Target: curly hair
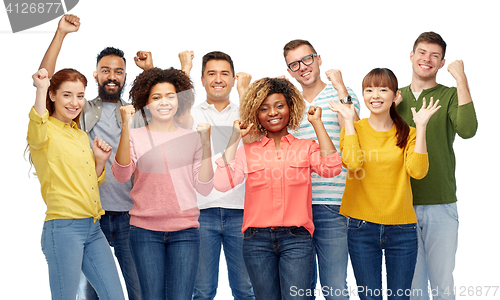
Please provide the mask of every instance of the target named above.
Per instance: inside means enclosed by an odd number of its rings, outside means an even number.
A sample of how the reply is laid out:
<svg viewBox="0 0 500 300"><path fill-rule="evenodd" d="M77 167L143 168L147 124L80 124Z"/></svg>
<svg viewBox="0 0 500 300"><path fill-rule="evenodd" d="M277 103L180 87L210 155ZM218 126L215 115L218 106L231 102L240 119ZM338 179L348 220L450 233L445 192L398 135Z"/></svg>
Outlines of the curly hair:
<svg viewBox="0 0 500 300"><path fill-rule="evenodd" d="M175 116L180 116L190 109L193 105L195 96L192 82L188 76L183 71L172 68L167 69L153 68L145 71L138 75L135 79L129 94L130 98L135 109L138 111L144 108L147 104L152 87L159 83L169 83L173 85L177 94L179 107L178 108Z"/></svg>
<svg viewBox="0 0 500 300"><path fill-rule="evenodd" d="M286 128L293 130L297 130L301 123L305 110L305 104L302 96L298 89L289 81L287 79L277 78L263 78L256 81L249 86L240 105L240 116L241 120L245 121L249 124L252 123L256 125L250 133L255 136L267 134L267 130L261 125L258 116L258 111L261 105L269 95L276 94L281 94L285 97L290 113L289 121Z"/></svg>

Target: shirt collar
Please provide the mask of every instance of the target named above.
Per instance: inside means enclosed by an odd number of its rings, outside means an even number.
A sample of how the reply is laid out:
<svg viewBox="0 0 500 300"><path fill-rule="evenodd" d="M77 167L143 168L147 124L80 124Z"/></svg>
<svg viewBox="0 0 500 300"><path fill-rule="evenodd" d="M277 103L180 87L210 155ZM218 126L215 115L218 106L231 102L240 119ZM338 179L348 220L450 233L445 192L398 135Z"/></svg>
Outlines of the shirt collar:
<svg viewBox="0 0 500 300"><path fill-rule="evenodd" d="M294 140L296 139L293 135L289 133L288 135L282 137L281 140L282 141L288 142L291 145ZM260 143L261 142L262 147L264 147L268 144L271 139L270 139L266 136L265 136L261 139Z"/></svg>
<svg viewBox="0 0 500 300"><path fill-rule="evenodd" d="M212 104L210 104L206 101L205 101L201 103L200 106L203 109L208 109L209 107L213 107L215 109L214 105ZM226 105L226 108L222 111L226 110L230 110L232 107L233 103L231 102L230 101L227 107Z"/></svg>
<svg viewBox="0 0 500 300"><path fill-rule="evenodd" d="M72 120L71 124L68 124L54 117L50 116L49 117L49 121L50 121L55 125L60 128L63 129L67 126L71 126L71 128L76 129L78 129L77 123L73 121Z"/></svg>

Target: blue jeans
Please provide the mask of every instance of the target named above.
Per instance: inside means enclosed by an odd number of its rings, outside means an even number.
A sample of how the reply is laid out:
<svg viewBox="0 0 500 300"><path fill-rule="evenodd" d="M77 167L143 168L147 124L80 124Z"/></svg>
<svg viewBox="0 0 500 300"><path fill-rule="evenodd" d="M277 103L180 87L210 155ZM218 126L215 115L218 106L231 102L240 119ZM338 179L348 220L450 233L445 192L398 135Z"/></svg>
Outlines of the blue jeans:
<svg viewBox="0 0 500 300"><path fill-rule="evenodd" d="M418 221L417 225L419 242L419 247L416 267L412 287L413 289L412 300L420 300L429 299L429 280L430 282L430 289L433 300L442 299L455 299L453 273L455 265L455 258L458 242L458 232L459 222L456 202L451 204L435 205L422 205L414 206Z"/></svg>
<svg viewBox="0 0 500 300"><path fill-rule="evenodd" d="M315 230L313 236L313 240L315 248L315 252L319 267L319 275L321 286L321 293L327 300L332 299L349 299L349 294L346 281L348 262L347 218L339 213L340 205L330 205L314 204L312 207ZM316 266L313 273L311 289L315 290L317 281Z"/></svg>
<svg viewBox="0 0 500 300"><path fill-rule="evenodd" d="M305 228L301 227L270 227L266 228L249 228L244 232L243 253L245 262L253 287L256 300L269 300L294 299L303 300L308 299L307 290L310 290L310 285L312 273L314 249L311 236Z"/></svg>
<svg viewBox="0 0 500 300"><path fill-rule="evenodd" d="M219 268L219 264L221 253L221 245L223 246L228 272L228 280L235 300L244 299L255 299L249 277L245 265L242 252L243 244L243 235L241 231L243 218L243 209L208 208L200 210L200 215L199 219L200 227L200 256L193 299L197 300L202 299L214 299L218 284Z"/></svg>
<svg viewBox="0 0 500 300"><path fill-rule="evenodd" d="M125 299L114 259L105 237L101 230L99 221L94 222L92 217L85 219L57 219L48 221L44 223L41 240L42 250L48 263L50 287L53 299L75 299L82 271L95 288L100 299Z"/></svg>
<svg viewBox="0 0 500 300"><path fill-rule="evenodd" d="M133 226L131 226L130 233L130 241L132 256L137 271L141 292L141 298L148 300L166 299L191 300L195 282L200 250L199 245L199 232L198 228L192 228L170 232L153 231Z"/></svg>
<svg viewBox="0 0 500 300"><path fill-rule="evenodd" d="M130 224L130 217L128 212L112 212L106 211L106 214L102 216L100 221L102 230L110 246L114 248L114 253L119 263L126 286L129 300L140 300L140 289L136 271L133 262L130 250L129 238ZM97 300L98 298L96 292L87 280L83 274L81 281L77 299L84 300Z"/></svg>
<svg viewBox="0 0 500 300"><path fill-rule="evenodd" d="M385 295L390 299L410 299L411 292L411 284L416 262L418 247L418 242L416 224L392 225L382 225L351 218L348 223L348 245L350 258L357 284L357 290L361 300L370 299L375 299L382 300ZM382 289L382 255L385 254L386 269L387 277L387 289Z"/></svg>

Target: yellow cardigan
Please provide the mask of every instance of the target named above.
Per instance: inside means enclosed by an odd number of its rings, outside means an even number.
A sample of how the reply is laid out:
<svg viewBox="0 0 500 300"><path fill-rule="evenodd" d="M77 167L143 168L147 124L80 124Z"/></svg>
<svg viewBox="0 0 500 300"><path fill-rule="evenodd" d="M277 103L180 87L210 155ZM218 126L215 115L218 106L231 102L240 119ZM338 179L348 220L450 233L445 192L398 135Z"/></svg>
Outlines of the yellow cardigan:
<svg viewBox="0 0 500 300"><path fill-rule="evenodd" d="M417 179L425 177L429 166L427 153L423 154L414 152L416 137L416 129L411 126L406 147L402 149L397 146L396 130L395 125L391 130L384 132L375 131L369 124L367 119L363 119L355 123L356 134L346 136L343 128L341 132L340 141L341 156L344 167L348 170L345 190L343 195L340 213L346 216L374 223L390 225L416 223L417 221L413 207L410 177Z"/></svg>

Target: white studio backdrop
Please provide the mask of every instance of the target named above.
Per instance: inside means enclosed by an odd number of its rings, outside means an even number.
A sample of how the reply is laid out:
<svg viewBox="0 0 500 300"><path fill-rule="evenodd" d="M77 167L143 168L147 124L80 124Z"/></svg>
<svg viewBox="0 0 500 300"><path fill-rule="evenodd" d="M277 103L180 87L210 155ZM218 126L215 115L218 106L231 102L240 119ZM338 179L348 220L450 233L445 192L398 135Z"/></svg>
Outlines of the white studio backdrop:
<svg viewBox="0 0 500 300"><path fill-rule="evenodd" d="M374 67L388 67L397 75L401 88L411 82L410 52L417 36L423 31L434 31L442 35L448 45L445 67L438 72L438 82L455 87L454 79L446 70L449 63L457 59L463 59L480 126L475 137L469 140L455 140L460 223L455 282L459 299L471 298L470 288L482 290L481 298L493 299L493 289L486 296L486 286L500 286L500 260L497 248L499 236L496 232L496 215L500 207L498 193L494 192L499 178L497 174L500 165L496 156L498 133L493 124L499 109L498 85L500 65L498 59L500 28L495 1L372 1L159 1L144 0L140 2L81 0L71 12L81 18L80 31L66 36L55 70L67 67L75 68L87 76L89 83L86 92L86 99L93 99L97 94L97 87L92 77L98 52L109 45L125 50L127 65L127 85L141 72L132 59L140 49L152 52L155 66L180 68L178 53L185 50L194 50L194 66L191 73L197 96L196 104L205 100L205 92L201 84L201 58L207 52L218 50L231 54L237 72L248 72L255 79L287 75L282 48L288 41L298 38L310 40L323 59L322 72L334 68L342 71L345 84L353 89L361 101L361 80ZM1 173L2 209L1 227L3 231L0 252L0 267L5 277L0 283L1 299L50 299L46 261L39 245L45 209L38 179L30 174L29 165L24 156L29 111L34 102L35 92L31 77L36 71L57 27L59 18L25 31L12 33L6 11L0 11L0 90L4 109L0 120L3 133L1 155L6 163ZM221 263L218 299L231 299L224 263ZM369 117L368 109L361 103L361 117ZM355 286L354 278L350 272L347 285ZM232 89L232 100L237 99L236 89ZM128 87L123 96L128 99Z"/></svg>

